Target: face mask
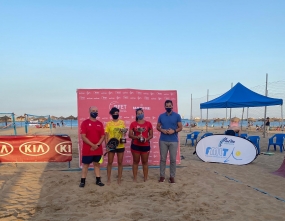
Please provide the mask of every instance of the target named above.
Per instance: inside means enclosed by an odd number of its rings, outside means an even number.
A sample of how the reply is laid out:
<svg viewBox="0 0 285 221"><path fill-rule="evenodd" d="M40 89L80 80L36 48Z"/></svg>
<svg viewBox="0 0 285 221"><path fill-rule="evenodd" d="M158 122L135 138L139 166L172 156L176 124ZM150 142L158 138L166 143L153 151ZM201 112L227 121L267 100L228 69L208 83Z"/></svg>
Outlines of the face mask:
<svg viewBox="0 0 285 221"><path fill-rule="evenodd" d="M98 113L96 112L91 112L90 115L92 118L96 118L98 115Z"/></svg>
<svg viewBox="0 0 285 221"><path fill-rule="evenodd" d="M165 109L169 114L172 110L172 108L165 108Z"/></svg>
<svg viewBox="0 0 285 221"><path fill-rule="evenodd" d="M117 119L119 118L119 115L112 115L112 118L116 120Z"/></svg>
<svg viewBox="0 0 285 221"><path fill-rule="evenodd" d="M142 120L144 118L144 114L141 114L137 116L138 120Z"/></svg>

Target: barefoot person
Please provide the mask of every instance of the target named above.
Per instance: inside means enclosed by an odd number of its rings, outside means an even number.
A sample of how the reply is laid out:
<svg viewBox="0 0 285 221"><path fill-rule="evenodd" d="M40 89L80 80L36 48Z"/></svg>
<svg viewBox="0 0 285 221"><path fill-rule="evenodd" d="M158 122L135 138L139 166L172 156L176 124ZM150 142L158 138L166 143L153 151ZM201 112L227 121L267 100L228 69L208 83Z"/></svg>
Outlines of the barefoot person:
<svg viewBox="0 0 285 221"><path fill-rule="evenodd" d="M133 167L132 165L133 173L133 178L134 182L137 182L137 177L138 165L140 161L141 160L143 168L144 180L145 181L147 180L148 176L148 161L150 149L150 142L149 142L153 137L153 128L151 123L147 121L144 120L144 113L142 108L138 108L137 110L136 108L136 121L132 122L129 129L129 138L131 138L132 139L131 150L133 157Z"/></svg>
<svg viewBox="0 0 285 221"><path fill-rule="evenodd" d="M179 114L173 111L173 104L171 100L165 100L165 108L166 112L161 114L158 119L157 130L161 132L159 141L160 153L160 177L159 182L165 182L165 176L166 160L168 152L170 156L170 174L169 183L175 183L176 165L176 159L178 147L178 134L182 129L182 125L181 118Z"/></svg>
<svg viewBox="0 0 285 221"><path fill-rule="evenodd" d="M120 140L123 136L122 132L119 130L125 128L125 124L123 120L119 120L119 111L120 110L115 107L113 107L110 111L109 113L112 117L113 119L111 121L107 122L105 130L105 139L106 145L110 139L113 138ZM115 154L117 154L118 170L118 184L121 184L123 165L122 166L124 153L125 150L124 143L120 143L115 151L108 152L107 176L107 184L110 184L111 180L111 174L112 166Z"/></svg>
<svg viewBox="0 0 285 221"><path fill-rule="evenodd" d="M105 185L101 182L100 171L100 166L99 162L103 154L102 145L101 145L104 140L105 135L104 128L102 123L96 119L98 115L98 111L97 107L89 107L90 118L83 121L81 125L81 129L80 133L83 141L82 154L82 165L83 163L81 181L79 187L84 187L89 165L93 162L94 169L96 177L96 185L101 186Z"/></svg>

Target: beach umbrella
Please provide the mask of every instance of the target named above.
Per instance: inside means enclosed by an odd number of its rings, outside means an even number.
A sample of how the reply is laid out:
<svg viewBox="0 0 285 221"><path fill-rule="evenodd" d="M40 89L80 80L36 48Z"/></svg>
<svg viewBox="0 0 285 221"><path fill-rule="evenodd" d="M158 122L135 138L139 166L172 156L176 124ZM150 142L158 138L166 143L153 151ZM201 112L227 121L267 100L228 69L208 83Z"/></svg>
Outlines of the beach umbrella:
<svg viewBox="0 0 285 221"><path fill-rule="evenodd" d="M75 119L77 118L72 115L69 116L64 119L69 120L71 120L71 129L72 127L72 120L77 120Z"/></svg>
<svg viewBox="0 0 285 221"><path fill-rule="evenodd" d="M55 116L53 116L49 117L53 120L57 120L59 118Z"/></svg>
<svg viewBox="0 0 285 221"><path fill-rule="evenodd" d="M7 126L7 122L11 120L11 117L9 117L5 115L6 116L0 117L0 121L3 122L5 122L6 127Z"/></svg>
<svg viewBox="0 0 285 221"><path fill-rule="evenodd" d="M214 117L213 122L220 122L222 120L219 118L215 118Z"/></svg>
<svg viewBox="0 0 285 221"><path fill-rule="evenodd" d="M2 117L0 117L0 118L2 121L6 121L11 120L11 117L9 117L6 115Z"/></svg>
<svg viewBox="0 0 285 221"><path fill-rule="evenodd" d="M21 128L22 126L22 121L25 120L25 116L20 115L20 117L19 115L16 119L21 122Z"/></svg>
<svg viewBox="0 0 285 221"><path fill-rule="evenodd" d="M221 119L220 118L217 118L213 119L214 124L215 123L217 123L221 122ZM219 125L219 124L218 123L218 125Z"/></svg>
<svg viewBox="0 0 285 221"><path fill-rule="evenodd" d="M21 121L26 118L24 117L26 116L21 116L23 115L19 116L16 118L16 119L20 121Z"/></svg>
<svg viewBox="0 0 285 221"><path fill-rule="evenodd" d="M256 120L253 118L248 118L247 121L251 122L255 122Z"/></svg>

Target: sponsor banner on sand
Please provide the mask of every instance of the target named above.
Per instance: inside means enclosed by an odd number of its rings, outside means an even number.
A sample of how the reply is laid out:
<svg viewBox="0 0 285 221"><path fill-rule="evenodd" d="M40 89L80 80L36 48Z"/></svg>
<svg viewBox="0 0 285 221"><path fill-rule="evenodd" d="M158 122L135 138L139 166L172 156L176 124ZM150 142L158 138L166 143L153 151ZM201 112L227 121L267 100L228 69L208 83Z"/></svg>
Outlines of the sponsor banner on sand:
<svg viewBox="0 0 285 221"><path fill-rule="evenodd" d="M257 150L255 146L249 141L243 138L238 137L234 136L222 135L214 135L203 138L199 141L196 146L196 152L198 157L202 160L206 162L213 162L229 164L240 165L248 164L252 162L257 156Z"/></svg>
<svg viewBox="0 0 285 221"><path fill-rule="evenodd" d="M66 162L72 160L72 143L70 137L66 135L53 135L49 136L0 136L0 163L11 162Z"/></svg>

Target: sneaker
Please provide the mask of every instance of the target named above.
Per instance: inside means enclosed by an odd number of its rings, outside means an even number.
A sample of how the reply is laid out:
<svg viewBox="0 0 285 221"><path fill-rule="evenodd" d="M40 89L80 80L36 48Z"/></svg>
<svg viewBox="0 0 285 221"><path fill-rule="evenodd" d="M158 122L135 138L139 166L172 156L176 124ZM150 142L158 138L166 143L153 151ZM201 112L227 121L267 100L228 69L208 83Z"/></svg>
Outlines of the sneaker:
<svg viewBox="0 0 285 221"><path fill-rule="evenodd" d="M85 185L86 184L81 182L79 186L80 187L82 187L82 189Z"/></svg>
<svg viewBox="0 0 285 221"><path fill-rule="evenodd" d="M165 181L165 178L164 177L160 177L159 181L157 181L161 183Z"/></svg>
<svg viewBox="0 0 285 221"><path fill-rule="evenodd" d="M168 183L175 184L175 181L173 177L170 177L168 181L170 182Z"/></svg>
<svg viewBox="0 0 285 221"><path fill-rule="evenodd" d="M95 183L97 184L96 185L100 186L104 186L105 184L100 181Z"/></svg>

